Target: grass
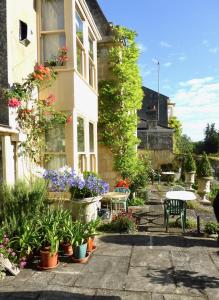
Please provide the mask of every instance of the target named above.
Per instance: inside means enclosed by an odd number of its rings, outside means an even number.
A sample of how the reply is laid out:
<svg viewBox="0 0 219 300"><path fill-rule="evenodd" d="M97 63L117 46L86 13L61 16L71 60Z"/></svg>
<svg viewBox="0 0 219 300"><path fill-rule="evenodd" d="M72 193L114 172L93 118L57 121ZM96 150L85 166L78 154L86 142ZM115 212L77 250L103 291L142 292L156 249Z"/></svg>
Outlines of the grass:
<svg viewBox="0 0 219 300"><path fill-rule="evenodd" d="M191 218L187 218L186 223L186 224L185 228L188 229L193 229L197 228L197 224L195 219ZM177 220L170 220L169 223L169 227L176 228L181 228L181 223L180 219L175 219Z"/></svg>
<svg viewBox="0 0 219 300"><path fill-rule="evenodd" d="M128 206L143 206L145 203L144 199L137 197L136 198L130 199L128 201Z"/></svg>

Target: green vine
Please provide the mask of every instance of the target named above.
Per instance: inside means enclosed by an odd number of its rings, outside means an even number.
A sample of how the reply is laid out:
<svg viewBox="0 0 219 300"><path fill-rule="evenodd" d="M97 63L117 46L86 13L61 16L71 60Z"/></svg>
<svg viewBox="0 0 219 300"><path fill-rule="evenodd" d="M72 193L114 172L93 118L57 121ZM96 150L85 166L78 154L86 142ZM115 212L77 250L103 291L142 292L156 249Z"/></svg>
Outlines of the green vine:
<svg viewBox="0 0 219 300"><path fill-rule="evenodd" d="M33 96L36 91L51 85L56 78L56 73L50 68L40 65L36 65L33 72L29 74L22 84L18 83L14 83L12 87L4 91L4 96L9 107L16 110L17 115L16 120L20 130L26 135L26 140L20 144L21 155L22 154L30 158L34 162L40 164L42 161L45 150L45 130L49 129L60 124L65 124L68 119L65 113L55 110L54 104L56 100L55 96L51 94L45 99L41 99Z"/></svg>
<svg viewBox="0 0 219 300"><path fill-rule="evenodd" d="M124 177L131 177L136 170L138 163L138 159L136 153L136 147L139 141L138 140L136 134L138 119L137 114L137 110L141 108L143 95L142 88L142 83L138 66L139 50L135 41L136 33L124 27L113 27L114 41L114 45L109 51L109 63L112 80L104 80L99 82L99 123L100 141L110 149L114 156L114 169L120 173Z"/></svg>

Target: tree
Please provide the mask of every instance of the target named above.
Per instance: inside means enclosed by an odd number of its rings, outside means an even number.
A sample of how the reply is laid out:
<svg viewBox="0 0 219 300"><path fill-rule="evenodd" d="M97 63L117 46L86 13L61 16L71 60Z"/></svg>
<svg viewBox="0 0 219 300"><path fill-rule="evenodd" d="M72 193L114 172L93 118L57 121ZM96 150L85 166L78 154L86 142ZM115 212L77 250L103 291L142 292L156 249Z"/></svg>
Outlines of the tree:
<svg viewBox="0 0 219 300"><path fill-rule="evenodd" d="M204 151L207 153L215 153L219 152L219 133L215 128L215 123L211 124L211 125L208 123L205 130L204 147Z"/></svg>
<svg viewBox="0 0 219 300"><path fill-rule="evenodd" d="M176 119L178 118L174 116L169 120L169 124L170 128L174 129L173 138L173 152L176 154L180 154L180 146L182 131L182 125L180 121L180 120Z"/></svg>

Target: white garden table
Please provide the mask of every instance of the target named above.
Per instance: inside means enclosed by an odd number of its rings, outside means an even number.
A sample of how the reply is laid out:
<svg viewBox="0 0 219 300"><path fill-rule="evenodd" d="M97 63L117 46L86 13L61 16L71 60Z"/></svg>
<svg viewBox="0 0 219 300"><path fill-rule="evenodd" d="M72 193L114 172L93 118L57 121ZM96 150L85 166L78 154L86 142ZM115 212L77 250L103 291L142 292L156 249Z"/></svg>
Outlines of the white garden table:
<svg viewBox="0 0 219 300"><path fill-rule="evenodd" d="M187 191L170 191L166 193L166 199L170 200L172 199L186 201L191 201L196 200L196 196L193 192Z"/></svg>

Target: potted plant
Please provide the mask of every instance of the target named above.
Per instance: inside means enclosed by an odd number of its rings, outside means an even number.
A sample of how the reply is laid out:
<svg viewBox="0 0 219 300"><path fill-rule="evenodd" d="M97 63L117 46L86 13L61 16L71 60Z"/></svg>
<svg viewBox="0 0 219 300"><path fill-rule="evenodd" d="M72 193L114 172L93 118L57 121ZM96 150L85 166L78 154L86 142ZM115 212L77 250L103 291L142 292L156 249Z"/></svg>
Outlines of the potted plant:
<svg viewBox="0 0 219 300"><path fill-rule="evenodd" d="M73 250L73 254L72 258L74 262L84 262L88 259L87 250L87 245L86 238L87 234L86 229L86 225L84 224L79 220L77 220L74 225L74 233Z"/></svg>
<svg viewBox="0 0 219 300"><path fill-rule="evenodd" d="M63 251L65 255L70 256L73 254L73 247L75 234L74 229L75 231L75 224L72 220L72 218L70 214L69 217L64 220L62 230L62 245Z"/></svg>
<svg viewBox="0 0 219 300"><path fill-rule="evenodd" d="M212 178L212 171L211 167L207 154L204 152L202 157L200 161L198 162L197 167L198 186L198 192L201 198L201 202L204 204L210 204L210 202L207 198L206 200L206 194L210 192L210 181Z"/></svg>
<svg viewBox="0 0 219 300"><path fill-rule="evenodd" d="M58 264L58 252L60 236L60 220L57 213L55 209L52 209L48 208L44 213L40 222L40 225L39 234L41 238L41 242L40 259L39 268L45 270L43 269L48 269L55 268Z"/></svg>
<svg viewBox="0 0 219 300"><path fill-rule="evenodd" d="M92 220L88 223L87 224L86 228L87 234L87 252L93 252L96 248L95 244L94 243L94 239L97 234L96 228L100 225L100 221L101 221L98 217L96 220Z"/></svg>
<svg viewBox="0 0 219 300"><path fill-rule="evenodd" d="M185 158L184 164L185 176L185 181L188 185L188 188L191 189L192 189L192 183L193 185L195 181L196 165L191 153L189 153Z"/></svg>

